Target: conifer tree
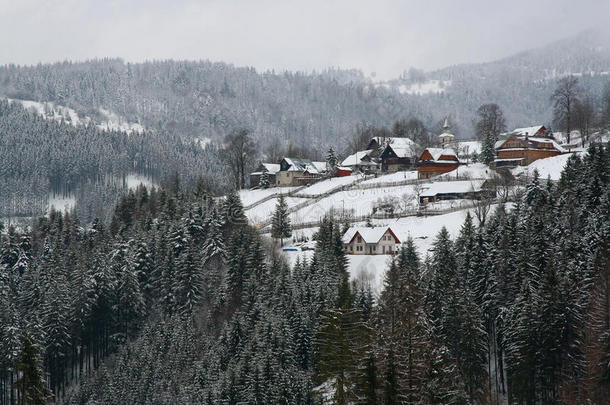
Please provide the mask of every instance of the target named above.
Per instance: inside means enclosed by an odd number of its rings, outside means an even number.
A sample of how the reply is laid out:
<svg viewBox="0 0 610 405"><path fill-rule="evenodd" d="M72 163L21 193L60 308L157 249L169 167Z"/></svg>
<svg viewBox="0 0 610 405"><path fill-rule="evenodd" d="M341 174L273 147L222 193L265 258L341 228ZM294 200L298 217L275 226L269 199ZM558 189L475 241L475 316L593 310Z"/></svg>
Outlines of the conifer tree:
<svg viewBox="0 0 610 405"><path fill-rule="evenodd" d="M51 395L46 385L44 378L44 373L42 369L38 350L29 332L26 328L21 334L21 347L16 364L16 370L20 376L14 383L14 387L19 391L23 404L32 405L42 405L46 404Z"/></svg>
<svg viewBox="0 0 610 405"><path fill-rule="evenodd" d="M283 195L280 195L276 207L272 220L272 229L271 234L273 238L280 239L280 246L284 247L283 246L283 239L290 237L292 233L290 225L290 221L287 210L287 205Z"/></svg>
<svg viewBox="0 0 610 405"><path fill-rule="evenodd" d="M267 170L263 170L260 176L259 182L258 186L263 189L265 189L269 188L270 185L269 174Z"/></svg>
<svg viewBox="0 0 610 405"><path fill-rule="evenodd" d="M489 165L494 161L495 157L495 142L491 133L486 133L483 143L481 154L478 158L478 160L482 161L484 164Z"/></svg>

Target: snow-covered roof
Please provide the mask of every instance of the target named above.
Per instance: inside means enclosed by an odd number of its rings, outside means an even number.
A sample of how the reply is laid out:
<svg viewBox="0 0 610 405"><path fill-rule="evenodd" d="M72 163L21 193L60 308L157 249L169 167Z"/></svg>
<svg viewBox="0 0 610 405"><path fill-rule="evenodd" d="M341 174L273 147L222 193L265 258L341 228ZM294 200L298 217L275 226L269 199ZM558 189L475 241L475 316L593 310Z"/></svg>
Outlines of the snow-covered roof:
<svg viewBox="0 0 610 405"><path fill-rule="evenodd" d="M391 229L391 227L386 226L384 227L352 227L347 230L342 239L343 243L350 243L356 234L360 235L365 243L378 243L381 239L384 234L389 230L391 233L395 234ZM398 242L400 242L397 237L396 238Z"/></svg>
<svg viewBox="0 0 610 405"><path fill-rule="evenodd" d="M368 161L363 161L362 159L371 154L374 150L362 150L364 151L359 151L345 158L341 164L343 166L369 165L375 165L375 163Z"/></svg>
<svg viewBox="0 0 610 405"><path fill-rule="evenodd" d="M512 134L518 139L527 144L527 149L549 149L548 147L544 147L540 144L544 144L552 147L560 152L566 152L565 148L553 139L544 137L527 137L527 143L524 135L520 135ZM510 136L504 140L500 140L495 143L495 149L499 149L502 145L510 139ZM508 148L503 150L521 150L525 148L516 147L518 148Z"/></svg>
<svg viewBox="0 0 610 405"><path fill-rule="evenodd" d="M440 138L448 137L453 139L454 137L455 139L455 135L452 134L447 132L444 132L437 136Z"/></svg>
<svg viewBox="0 0 610 405"><path fill-rule="evenodd" d="M327 164L326 162L312 161L312 165L316 170L319 173L325 172L327 169Z"/></svg>
<svg viewBox="0 0 610 405"><path fill-rule="evenodd" d="M438 194L453 193L464 193L480 191L485 181L486 180L465 180L461 181L446 181L436 182L429 184L427 189L420 194L420 197L432 197Z"/></svg>
<svg viewBox="0 0 610 405"><path fill-rule="evenodd" d="M520 128L517 128L512 131L512 133L516 133L516 134L525 136L526 135L531 136L537 134L541 129L546 128L542 125L536 125L536 126Z"/></svg>
<svg viewBox="0 0 610 405"><path fill-rule="evenodd" d="M469 165L463 165L459 166L459 170L455 170L447 173L442 174L436 177L438 179L445 179L456 178L456 180L460 178L465 179L492 179L496 177L497 173L486 165L482 163L474 163Z"/></svg>
<svg viewBox="0 0 610 405"><path fill-rule="evenodd" d="M285 157L283 160L289 165L288 171L298 171L302 172L306 171L312 174L317 174L322 173L326 171L326 162L315 162L308 159L292 158Z"/></svg>
<svg viewBox="0 0 610 405"><path fill-rule="evenodd" d="M268 173L274 174L280 171L280 164L270 163L262 163L262 164L266 169Z"/></svg>
<svg viewBox="0 0 610 405"><path fill-rule="evenodd" d="M409 156L413 156L418 146L414 141L408 138L400 137L381 137L373 137L372 140L374 140L380 145L390 145L395 152L399 149L412 150L413 154Z"/></svg>
<svg viewBox="0 0 610 405"><path fill-rule="evenodd" d="M416 152L413 148L409 147L399 147L392 145L388 145L389 148L390 146L398 158L402 158L415 156Z"/></svg>
<svg viewBox="0 0 610 405"><path fill-rule="evenodd" d="M441 156L455 156L457 160L457 156L454 150L450 148L427 148L426 151L428 151L436 162L437 161L439 160Z"/></svg>

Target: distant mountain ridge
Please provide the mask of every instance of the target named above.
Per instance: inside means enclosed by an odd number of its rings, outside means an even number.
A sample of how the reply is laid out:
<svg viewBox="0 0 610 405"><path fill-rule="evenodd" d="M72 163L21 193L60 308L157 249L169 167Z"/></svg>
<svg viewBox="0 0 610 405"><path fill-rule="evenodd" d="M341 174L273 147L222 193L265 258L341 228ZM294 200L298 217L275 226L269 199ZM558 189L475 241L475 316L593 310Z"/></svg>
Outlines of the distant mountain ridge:
<svg viewBox="0 0 610 405"><path fill-rule="evenodd" d="M129 122L137 122L152 130L163 129L190 138L219 139L234 129L242 127L250 129L262 148L272 143L289 143L324 150L331 145L342 151L360 123L391 126L396 119L418 117L431 129L445 116L450 116L454 133L461 138L472 138L476 109L483 103L496 102L504 109L509 128L540 123L549 124L551 119L550 97L558 77L568 74L579 74L583 86L596 102L599 98L603 84L610 80L610 40L598 31L587 31L578 35L491 62L458 65L376 84L357 70L330 70L311 74L258 72L254 69L210 62L161 61L131 64L118 59L105 59L76 63L69 62L25 67L11 65L0 67L0 95L20 99L54 103L72 108L81 115L95 118L101 109L114 112Z"/></svg>

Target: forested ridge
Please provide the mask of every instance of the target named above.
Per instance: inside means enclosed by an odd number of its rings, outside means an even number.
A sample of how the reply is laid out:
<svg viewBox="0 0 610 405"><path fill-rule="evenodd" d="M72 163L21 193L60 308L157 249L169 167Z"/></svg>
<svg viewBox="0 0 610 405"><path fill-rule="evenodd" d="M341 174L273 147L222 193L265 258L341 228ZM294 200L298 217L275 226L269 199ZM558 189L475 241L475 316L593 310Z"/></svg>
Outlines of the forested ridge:
<svg viewBox="0 0 610 405"><path fill-rule="evenodd" d="M534 177L517 204L497 207L481 224L469 215L455 241L443 229L425 257L408 241L389 265L382 293L376 297L364 283L350 283L341 240L343 226L330 216L319 229L313 259L289 268L273 243L248 226L237 194L216 201L202 180L194 187L184 187L177 176L162 189L131 191L119 201L109 222L98 220L82 225L76 215L53 213L22 233L9 228L0 242L0 403L13 404L21 394L63 403L312 403L497 404L504 397L511 404L604 404L610 394L610 244L610 152L594 145L583 158L571 157L558 184Z"/></svg>
<svg viewBox="0 0 610 405"><path fill-rule="evenodd" d="M75 127L68 122L48 122L33 112L25 111L15 102L0 101L0 149L7 157L0 165L0 218L37 216L46 213L49 192L75 197L79 218L88 222L95 216L109 217L109 208L127 191L123 179L130 174L140 174L157 183L178 172L187 183L202 175L220 193L229 185L224 172L231 170L231 163L221 164L219 150L229 135L242 130L248 133L255 147L245 170L253 171L260 160L277 161L282 154L319 159L330 146L343 158L355 151L354 147L364 148L377 128L384 131L398 121L414 122L435 141L443 119L449 116L453 133L459 138L473 138L476 134L477 108L491 102L503 108L507 130L539 124L563 130L553 118L553 104L550 99L560 77L570 74L577 75L584 111L596 121L583 120L585 129L607 130L610 124L609 56L602 39L592 34L585 34L489 63L457 65L426 73L413 69L393 81L377 82L356 70L329 69L321 72L258 72L254 69L207 61L159 61L128 63L120 59L105 59L26 66L0 65L0 96L18 100L33 100L73 108L81 118L91 117L91 125ZM94 126L108 118L107 114L118 115L118 120L142 124L146 132L128 134L116 131L102 131ZM443 82L443 91L415 95L403 89L431 81Z"/></svg>
<svg viewBox="0 0 610 405"><path fill-rule="evenodd" d="M170 133L154 131L128 133L116 131L104 131L92 126L73 126L68 123L51 121L25 109L19 104L0 100L0 148L5 154L0 163L0 217L11 216L38 216L46 211L49 194L71 194L77 197L77 210L80 218L88 222L96 215L109 214L108 210L126 191L122 181L128 174L139 174L159 182L177 173L187 180L193 180L203 175L220 183L223 176L218 164L218 150L213 144L203 148Z"/></svg>

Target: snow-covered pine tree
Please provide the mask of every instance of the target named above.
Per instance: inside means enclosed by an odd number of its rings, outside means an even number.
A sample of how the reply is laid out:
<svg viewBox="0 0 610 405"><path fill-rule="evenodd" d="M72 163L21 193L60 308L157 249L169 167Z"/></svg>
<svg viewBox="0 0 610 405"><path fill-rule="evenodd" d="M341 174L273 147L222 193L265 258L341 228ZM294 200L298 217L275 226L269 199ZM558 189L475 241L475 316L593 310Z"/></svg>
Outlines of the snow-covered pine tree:
<svg viewBox="0 0 610 405"><path fill-rule="evenodd" d="M494 161L495 157L495 142L491 133L487 133L483 142L481 154L478 159L486 165L490 165Z"/></svg>
<svg viewBox="0 0 610 405"><path fill-rule="evenodd" d="M335 171L338 164L338 159L335 151L331 146L327 152L326 158L327 168L329 172L332 175Z"/></svg>
<svg viewBox="0 0 610 405"><path fill-rule="evenodd" d="M258 187L262 189L266 189L270 187L270 183L269 174L267 170L263 170L260 176Z"/></svg>
<svg viewBox="0 0 610 405"><path fill-rule="evenodd" d="M290 219L287 210L288 208L284 197L282 193L279 198L272 219L271 227L272 225L271 235L272 237L280 240L280 246L284 247L283 246L283 239L292 236L292 231L290 225Z"/></svg>

